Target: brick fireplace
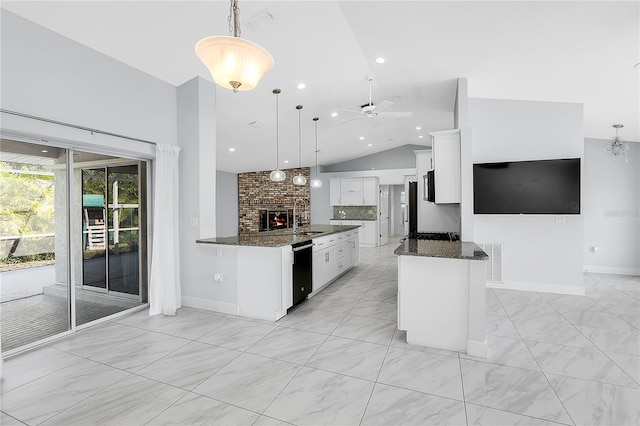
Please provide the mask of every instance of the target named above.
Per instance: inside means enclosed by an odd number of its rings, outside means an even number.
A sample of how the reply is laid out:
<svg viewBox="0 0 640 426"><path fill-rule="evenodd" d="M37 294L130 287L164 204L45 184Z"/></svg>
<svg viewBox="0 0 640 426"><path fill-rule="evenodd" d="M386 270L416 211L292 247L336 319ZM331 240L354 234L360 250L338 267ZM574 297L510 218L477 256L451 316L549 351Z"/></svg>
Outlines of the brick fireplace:
<svg viewBox="0 0 640 426"><path fill-rule="evenodd" d="M287 176L284 182L272 182L269 178L270 171L263 171L238 174L238 197L239 233L256 232L260 230L260 210L269 209L293 209L295 199L303 199L309 207L310 200L310 189L309 184L310 168L293 168L284 170ZM307 184L303 186L293 185L292 178L299 173L307 178ZM303 219L303 224L308 224L310 219Z"/></svg>

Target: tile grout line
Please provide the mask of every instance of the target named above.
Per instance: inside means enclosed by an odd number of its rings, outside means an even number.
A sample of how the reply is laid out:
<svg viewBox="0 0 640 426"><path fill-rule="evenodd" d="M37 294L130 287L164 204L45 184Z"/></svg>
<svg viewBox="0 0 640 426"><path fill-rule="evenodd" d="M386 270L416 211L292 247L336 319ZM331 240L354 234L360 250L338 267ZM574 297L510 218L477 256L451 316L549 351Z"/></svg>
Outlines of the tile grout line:
<svg viewBox="0 0 640 426"><path fill-rule="evenodd" d="M574 426L576 423L571 415L567 409L564 403L558 394L556 390L552 385L545 372L536 358L533 354L523 338L520 332L517 328L513 322L510 315L506 310L498 297L498 301L501 305L507 314L509 319L512 323L521 340L525 346L528 352L540 370L540 372L545 379L549 387L554 393L558 401ZM559 312L541 296L540 296L538 292L534 293L543 300L553 309L557 312ZM566 320L566 318L562 317Z"/></svg>

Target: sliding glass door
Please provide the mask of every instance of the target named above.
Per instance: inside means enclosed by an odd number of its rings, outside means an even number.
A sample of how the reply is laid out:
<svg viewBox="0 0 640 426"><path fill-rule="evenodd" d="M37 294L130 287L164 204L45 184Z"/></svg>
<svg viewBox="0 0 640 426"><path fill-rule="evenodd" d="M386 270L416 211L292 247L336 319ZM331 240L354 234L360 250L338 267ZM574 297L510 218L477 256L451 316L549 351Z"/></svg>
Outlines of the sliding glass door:
<svg viewBox="0 0 640 426"><path fill-rule="evenodd" d="M36 342L115 313L146 303L147 268L146 239L147 162L130 159L19 141L2 140L0 147L0 253L1 307L0 328L3 352Z"/></svg>

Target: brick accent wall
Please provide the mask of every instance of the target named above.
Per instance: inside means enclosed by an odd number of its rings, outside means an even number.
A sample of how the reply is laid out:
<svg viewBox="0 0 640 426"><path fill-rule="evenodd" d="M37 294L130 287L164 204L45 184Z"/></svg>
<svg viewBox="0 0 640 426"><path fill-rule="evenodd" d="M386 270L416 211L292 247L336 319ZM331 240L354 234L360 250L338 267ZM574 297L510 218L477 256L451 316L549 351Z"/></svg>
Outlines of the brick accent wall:
<svg viewBox="0 0 640 426"><path fill-rule="evenodd" d="M270 171L263 171L238 174L238 210L239 219L238 224L240 233L259 231L259 217L258 210L266 208L292 208L296 199L302 198L310 208L310 168L294 168L282 170L287 174L284 182L272 182L269 178ZM300 173L307 178L307 184L303 186L294 185L292 181L293 177ZM302 224L308 224L309 219L305 219Z"/></svg>

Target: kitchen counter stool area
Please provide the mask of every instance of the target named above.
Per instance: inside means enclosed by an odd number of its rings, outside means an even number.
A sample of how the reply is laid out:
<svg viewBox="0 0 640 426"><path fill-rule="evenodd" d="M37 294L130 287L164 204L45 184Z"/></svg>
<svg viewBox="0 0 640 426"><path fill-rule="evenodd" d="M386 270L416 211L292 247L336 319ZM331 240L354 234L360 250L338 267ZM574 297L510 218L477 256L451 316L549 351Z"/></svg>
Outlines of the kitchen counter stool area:
<svg viewBox="0 0 640 426"><path fill-rule="evenodd" d="M359 266L346 273L277 322L255 320L190 308L179 309L177 317L149 316L145 310L85 329L67 338L4 360L1 424L56 424L157 425L161 424L292 425L508 425L520 424L639 425L638 326L629 312L640 309L639 278L589 274L584 278L589 297L490 289L486 289L488 359L477 359L462 353L406 344L403 332L396 329L397 259L391 245L361 249Z"/></svg>

